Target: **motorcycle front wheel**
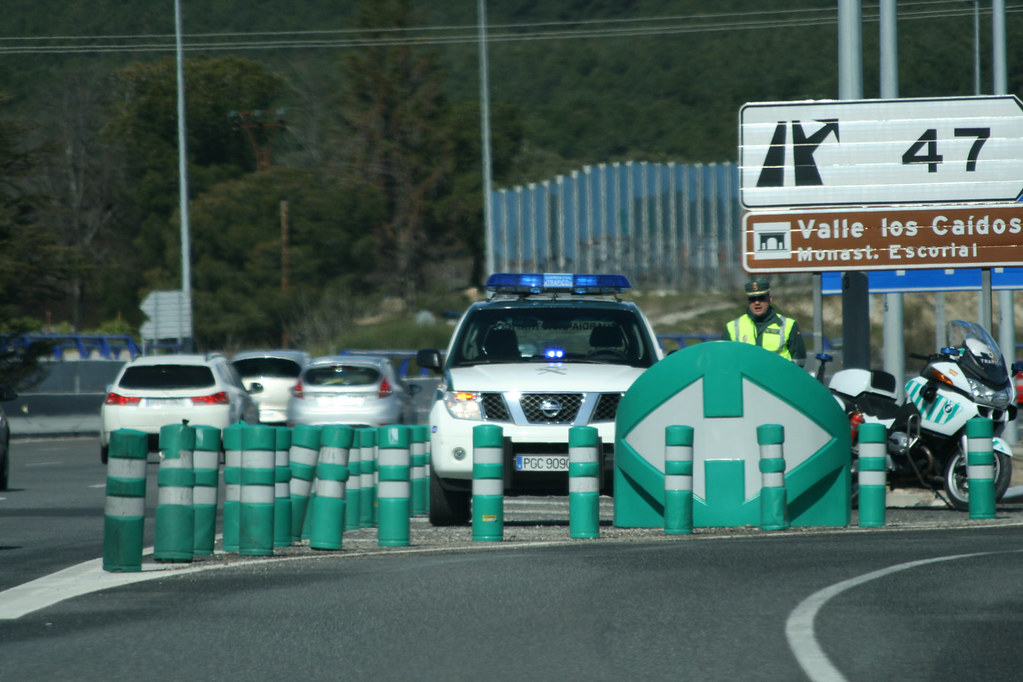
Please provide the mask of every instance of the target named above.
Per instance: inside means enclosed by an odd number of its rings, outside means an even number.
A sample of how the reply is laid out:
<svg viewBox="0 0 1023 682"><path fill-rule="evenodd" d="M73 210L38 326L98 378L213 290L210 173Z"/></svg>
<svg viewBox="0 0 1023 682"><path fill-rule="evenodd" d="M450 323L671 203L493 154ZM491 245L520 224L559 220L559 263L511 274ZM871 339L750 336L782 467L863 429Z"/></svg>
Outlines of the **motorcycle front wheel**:
<svg viewBox="0 0 1023 682"><path fill-rule="evenodd" d="M944 486L952 505L958 510L969 510L969 500L967 466L967 457L961 450L957 450L947 462L944 475ZM995 451L994 467L995 497L996 501L1001 499L1010 485L1012 473L1012 459L1004 454Z"/></svg>

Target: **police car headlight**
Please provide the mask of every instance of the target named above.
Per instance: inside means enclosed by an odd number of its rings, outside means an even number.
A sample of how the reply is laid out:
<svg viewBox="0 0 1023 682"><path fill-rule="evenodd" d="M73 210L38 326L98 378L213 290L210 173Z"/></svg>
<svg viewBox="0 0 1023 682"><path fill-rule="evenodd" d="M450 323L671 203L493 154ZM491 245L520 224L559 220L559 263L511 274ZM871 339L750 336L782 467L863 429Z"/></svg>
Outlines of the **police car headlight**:
<svg viewBox="0 0 1023 682"><path fill-rule="evenodd" d="M445 406L452 417L457 419L478 420L482 420L482 413L480 405L480 394L475 392L457 391L445 391L444 398Z"/></svg>

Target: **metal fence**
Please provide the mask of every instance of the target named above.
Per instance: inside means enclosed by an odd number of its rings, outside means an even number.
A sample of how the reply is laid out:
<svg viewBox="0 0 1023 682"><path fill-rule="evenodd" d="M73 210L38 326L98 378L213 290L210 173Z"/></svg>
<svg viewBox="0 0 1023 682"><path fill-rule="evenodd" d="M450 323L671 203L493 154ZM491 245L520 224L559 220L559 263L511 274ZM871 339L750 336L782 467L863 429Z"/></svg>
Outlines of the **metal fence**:
<svg viewBox="0 0 1023 682"><path fill-rule="evenodd" d="M735 163L686 165L673 163L627 162L592 166L546 181L492 192L493 261L497 270L509 272L552 271L620 272L629 276L635 286L647 288L714 290L738 287L746 278L741 265L741 210L738 198L738 167Z"/></svg>

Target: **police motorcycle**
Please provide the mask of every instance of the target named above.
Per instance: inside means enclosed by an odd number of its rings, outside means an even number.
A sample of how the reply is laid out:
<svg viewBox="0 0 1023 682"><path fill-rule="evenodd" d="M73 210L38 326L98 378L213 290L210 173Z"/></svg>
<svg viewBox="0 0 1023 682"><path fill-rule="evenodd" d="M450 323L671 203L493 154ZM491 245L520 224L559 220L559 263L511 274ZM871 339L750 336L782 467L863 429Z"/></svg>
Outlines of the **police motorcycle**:
<svg viewBox="0 0 1023 682"><path fill-rule="evenodd" d="M873 422L884 424L887 432L887 465L890 485L917 485L931 489L949 505L960 510L968 510L967 448L966 422L975 417L991 418L993 425L995 498L1000 500L1009 486L1012 473L1012 449L1000 436L1007 422L1016 417L1016 389L997 344L983 326L955 319L947 324L947 346L930 355L908 354L927 362L919 374L909 379L905 386L906 400L899 401L893 374L878 370L846 369L835 372L827 386L849 417L852 432L854 485L855 481L858 425ZM823 366L830 357L819 355L818 378L823 380ZM1013 364L1013 372L1023 370L1023 364Z"/></svg>

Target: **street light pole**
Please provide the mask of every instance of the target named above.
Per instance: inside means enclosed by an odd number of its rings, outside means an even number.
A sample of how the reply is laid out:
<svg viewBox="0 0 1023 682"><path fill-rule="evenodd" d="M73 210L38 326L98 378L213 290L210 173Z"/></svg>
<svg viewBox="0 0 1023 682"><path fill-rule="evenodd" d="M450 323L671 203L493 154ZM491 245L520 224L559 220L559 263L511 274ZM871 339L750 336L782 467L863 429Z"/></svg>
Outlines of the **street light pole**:
<svg viewBox="0 0 1023 682"><path fill-rule="evenodd" d="M181 277L182 297L188 309L189 327L186 338L181 341L185 351L191 351L193 344L191 289L190 282L190 248L188 198L185 102L182 35L181 30L181 13L180 0L175 0L176 53L177 71L177 103L178 127L180 229L181 233Z"/></svg>
<svg viewBox="0 0 1023 682"><path fill-rule="evenodd" d="M486 13L486 0L478 0L478 13L479 29L478 34L480 74L480 97L482 144L484 223L485 236L484 240L486 276L492 274L495 268L492 209L492 174L489 103Z"/></svg>

